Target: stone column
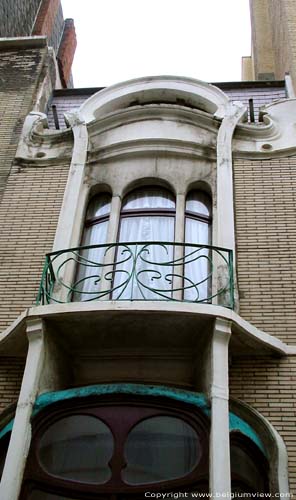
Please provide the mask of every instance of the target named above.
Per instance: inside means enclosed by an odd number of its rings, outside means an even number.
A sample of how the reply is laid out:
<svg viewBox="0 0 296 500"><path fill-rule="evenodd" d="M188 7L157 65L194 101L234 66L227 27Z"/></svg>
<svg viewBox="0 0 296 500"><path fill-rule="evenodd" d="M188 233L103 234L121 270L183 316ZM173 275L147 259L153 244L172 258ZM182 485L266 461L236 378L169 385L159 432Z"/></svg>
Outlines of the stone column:
<svg viewBox="0 0 296 500"><path fill-rule="evenodd" d="M31 440L31 419L33 406L38 392L40 378L43 368L45 356L44 329L42 320L38 319L31 319L27 325L27 332L29 343L27 358L19 397L12 431L0 487L0 496L1 500L18 500L21 488L24 470Z"/></svg>
<svg viewBox="0 0 296 500"><path fill-rule="evenodd" d="M213 245L219 247L225 248L233 252L233 256L234 278L235 276L235 238L234 215L234 200L233 179L232 156L232 140L235 129L238 124L247 112L246 108L241 102L234 102L227 105L217 137L217 202L216 221L215 225L216 229L213 233ZM213 294L217 293L218 290L227 289L229 284L229 267L222 258L214 251L213 260L213 266L214 270L213 277ZM224 297L221 294L214 302L224 305L229 305L230 301L229 293L226 293Z"/></svg>
<svg viewBox="0 0 296 500"><path fill-rule="evenodd" d="M81 231L88 192L88 188L84 181L85 179L85 166L87 158L88 134L86 124L77 112L65 115L72 129L74 137L74 144L70 168L57 228L53 247L53 251L63 250L79 246L80 245ZM53 265L53 269L57 279L53 293L55 299L61 302L68 302L71 297L71 292L67 287L71 287L76 270L75 254L65 252L59 257L55 258ZM66 265L62 265L68 258L69 260Z"/></svg>
<svg viewBox="0 0 296 500"><path fill-rule="evenodd" d="M121 197L118 195L113 195L112 198L110 210L110 216L108 224L107 239L106 243L111 244L116 243L118 235L119 229L120 220L121 204ZM105 276L107 272L111 273L115 262L117 248L114 246L107 250L104 259L104 267L102 268L102 272L100 286L100 291L104 300L110 300L112 296L110 291L112 286L109 279L108 281Z"/></svg>
<svg viewBox="0 0 296 500"><path fill-rule="evenodd" d="M228 378L228 345L231 333L230 322L221 318L217 318L215 322L212 341L211 352L211 380L210 389L211 411L210 457L210 491L214 497L216 495L221 497L226 494L230 495L231 489L230 454L229 431L229 401Z"/></svg>
<svg viewBox="0 0 296 500"><path fill-rule="evenodd" d="M185 227L185 194L179 193L176 198L176 209L175 232L175 243L184 243ZM182 300L183 296L183 281L182 277L183 269L183 265L179 266L175 266L172 272L180 276L174 276L173 283L173 289L177 291L174 292L174 299L178 300ZM184 245L180 246L175 246L174 253L174 261L178 261L182 262L184 254Z"/></svg>

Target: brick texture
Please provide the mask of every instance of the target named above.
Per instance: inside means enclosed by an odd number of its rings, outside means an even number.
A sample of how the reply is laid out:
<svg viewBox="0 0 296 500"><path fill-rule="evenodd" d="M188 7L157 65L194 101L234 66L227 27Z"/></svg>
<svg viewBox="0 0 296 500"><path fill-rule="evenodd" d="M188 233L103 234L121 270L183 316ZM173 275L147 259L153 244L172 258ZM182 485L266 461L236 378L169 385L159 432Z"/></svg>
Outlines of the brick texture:
<svg viewBox="0 0 296 500"><path fill-rule="evenodd" d="M32 35L40 35L47 36L50 45L52 45L57 52L59 45L63 30L64 26L64 22L60 0L42 0L35 23L33 28Z"/></svg>
<svg viewBox="0 0 296 500"><path fill-rule="evenodd" d="M31 306L35 302L44 262L45 253L51 251L68 174L68 165L63 166L40 168L28 167L22 169L14 168L9 177L0 208L0 224L1 228L0 241L0 301L1 305L0 320L0 332L15 320L24 309Z"/></svg>
<svg viewBox="0 0 296 500"><path fill-rule="evenodd" d="M72 65L77 44L75 28L73 19L67 19L64 25L64 29L58 53L58 58L60 69L61 78L64 83L65 88L66 87L71 77L71 69Z"/></svg>
<svg viewBox="0 0 296 500"><path fill-rule="evenodd" d="M233 360L230 369L230 396L244 401L260 412L272 424L282 437L286 445L289 458L289 470L290 492L296 495L296 441L295 430L296 408L296 394L294 390L296 377L296 357L291 357L288 359L276 359L263 357L237 358Z"/></svg>
<svg viewBox="0 0 296 500"><path fill-rule="evenodd" d="M0 5L0 37L14 37L27 36L31 35L32 29L41 0L1 0Z"/></svg>
<svg viewBox="0 0 296 500"><path fill-rule="evenodd" d="M22 380L23 373L24 369L24 365L25 361L20 358L11 357L7 358L0 358L0 414L5 409L11 404L17 401Z"/></svg>
<svg viewBox="0 0 296 500"><path fill-rule="evenodd" d="M252 51L254 63L255 78L260 80L260 75L269 75L274 77L275 73L275 61L273 48L272 29L269 18L268 7L270 0L250 0L250 9L252 29Z"/></svg>
<svg viewBox="0 0 296 500"><path fill-rule="evenodd" d="M275 79L283 79L286 72L290 72L294 83L294 90L296 87L296 17L295 0L251 0L250 5L251 10L253 55L255 72L255 77L260 79L260 74L268 72L274 72Z"/></svg>
<svg viewBox="0 0 296 500"><path fill-rule="evenodd" d="M282 78L285 72L290 72L294 82L294 88L296 84L296 17L295 0L282 0L279 2L276 0L269 0L269 13L271 24L275 60L276 78Z"/></svg>
<svg viewBox="0 0 296 500"><path fill-rule="evenodd" d="M295 327L296 307L296 259L295 255L296 235L296 223L295 219L296 205L296 190L290 188L296 184L296 158L291 158L267 160L235 160L234 165L235 214L237 253L237 269L240 300L240 314L258 327L271 334L275 335L288 343L296 344L296 331Z"/></svg>
<svg viewBox="0 0 296 500"><path fill-rule="evenodd" d="M45 55L45 49L29 49L27 50L14 50L0 51L0 119L1 123L0 132L0 199L15 156L17 146L25 117L32 109L35 96L38 79L43 66L43 62Z"/></svg>

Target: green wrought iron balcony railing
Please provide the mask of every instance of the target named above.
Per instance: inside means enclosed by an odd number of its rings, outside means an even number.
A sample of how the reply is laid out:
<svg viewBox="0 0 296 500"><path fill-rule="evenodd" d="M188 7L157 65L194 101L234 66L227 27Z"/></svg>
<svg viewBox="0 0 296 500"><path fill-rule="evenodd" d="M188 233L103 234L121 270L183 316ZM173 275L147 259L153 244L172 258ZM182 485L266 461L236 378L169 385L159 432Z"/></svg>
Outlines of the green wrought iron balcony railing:
<svg viewBox="0 0 296 500"><path fill-rule="evenodd" d="M182 301L196 303L218 304L230 308L234 307L233 270L232 250L205 245L187 243L157 242L126 242L122 243L86 246L63 250L47 254L38 296L36 304L43 304L93 301L102 300L123 300Z"/></svg>

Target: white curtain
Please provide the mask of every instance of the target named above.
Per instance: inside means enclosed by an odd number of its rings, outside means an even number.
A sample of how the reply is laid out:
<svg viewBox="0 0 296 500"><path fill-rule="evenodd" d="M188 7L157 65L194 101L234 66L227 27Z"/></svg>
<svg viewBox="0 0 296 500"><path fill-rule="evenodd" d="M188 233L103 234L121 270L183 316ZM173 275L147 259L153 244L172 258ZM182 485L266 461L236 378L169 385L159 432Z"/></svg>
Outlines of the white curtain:
<svg viewBox="0 0 296 500"><path fill-rule="evenodd" d="M103 274L106 272L102 266L104 261L105 248L94 248L83 250L79 252L77 273L75 278L73 300L76 301L84 301L99 299L100 283ZM99 222L86 226L84 230L81 246L85 246L105 244L107 238L108 220L98 221ZM93 197L89 203L86 218L86 222L91 222L94 218L108 215L110 211L111 196L107 193L103 193Z"/></svg>
<svg viewBox="0 0 296 500"><path fill-rule="evenodd" d="M140 242L146 241L152 243L145 245L127 245L128 249L123 246L119 246L117 254L117 258L116 275L113 287L117 288L114 292L114 298L139 300L144 299L148 300L167 298L171 297L171 279L172 267L170 263L173 258L173 245L168 245L154 244L153 242L161 241L166 242L173 242L174 236L174 218L165 216L139 216L123 218L121 224L119 242ZM132 276L127 286L124 285L130 276ZM126 258L126 262L119 263Z"/></svg>
<svg viewBox="0 0 296 500"><path fill-rule="evenodd" d="M97 248L82 250L79 255L79 262L77 274L75 280L75 288L74 301L85 301L98 298L101 277L104 272L104 268L102 266L104 259L105 247L101 248ZM85 229L82 242L82 246L105 244L107 235L108 221L104 221L99 224L91 226Z"/></svg>
<svg viewBox="0 0 296 500"><path fill-rule="evenodd" d="M131 192L123 203L121 223L119 237L119 242L152 242L148 245L135 245L119 246L117 254L115 273L113 298L124 299L142 299L157 300L170 298L172 285L171 281L172 267L170 263L173 258L173 245L152 244L157 241L174 242L174 212L170 215L159 215L152 211L167 209L175 210L175 202L173 196L170 192L158 187L148 187ZM130 216L127 213L132 210L142 211L142 214Z"/></svg>
<svg viewBox="0 0 296 500"><path fill-rule="evenodd" d="M158 209L175 209L175 202L172 194L168 191L160 188L148 187L148 188L136 190L129 194L125 200L122 207L122 211L139 209L141 210Z"/></svg>
<svg viewBox="0 0 296 500"><path fill-rule="evenodd" d="M186 221L185 242L186 240L185 262L189 262L184 267L184 300L201 301L206 300L211 293L210 287L211 285L211 280L209 276L210 271L209 258L210 254L208 249L191 247L188 244L192 243L198 245L209 245L209 226L207 223L187 217Z"/></svg>

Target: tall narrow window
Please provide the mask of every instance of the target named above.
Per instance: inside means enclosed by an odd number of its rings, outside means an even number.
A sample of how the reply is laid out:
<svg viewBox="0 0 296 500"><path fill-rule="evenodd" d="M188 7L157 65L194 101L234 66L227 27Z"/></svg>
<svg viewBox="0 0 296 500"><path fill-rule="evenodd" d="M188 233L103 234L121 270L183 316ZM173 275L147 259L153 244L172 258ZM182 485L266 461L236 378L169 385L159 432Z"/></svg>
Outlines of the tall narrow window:
<svg viewBox="0 0 296 500"><path fill-rule="evenodd" d="M119 245L115 275L114 298L129 299L166 299L171 296L172 280L172 275L173 244L169 244L174 241L175 201L173 195L167 190L157 187L149 187L136 190L124 198L121 215L121 222L119 232Z"/></svg>
<svg viewBox="0 0 296 500"><path fill-rule="evenodd" d="M185 300L201 302L207 302L211 294L211 277L210 254L207 245L211 245L211 200L207 194L198 190L189 192L186 202L186 209L185 240L186 244L184 278L184 296Z"/></svg>
<svg viewBox="0 0 296 500"><path fill-rule="evenodd" d="M105 247L95 247L82 250L79 256L79 262L77 274L74 286L74 301L84 301L99 299L100 283L102 278L102 274L104 259ZM95 245L102 245L106 243L111 201L111 195L107 193L102 193L94 196L90 201L87 210L84 230L81 245L89 247Z"/></svg>

